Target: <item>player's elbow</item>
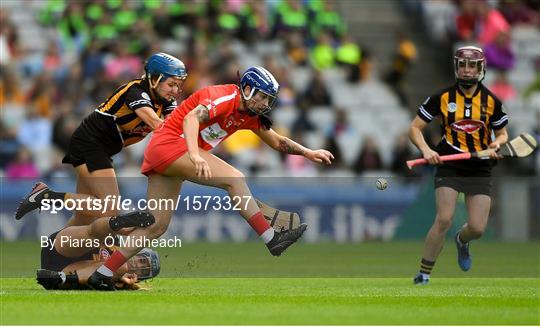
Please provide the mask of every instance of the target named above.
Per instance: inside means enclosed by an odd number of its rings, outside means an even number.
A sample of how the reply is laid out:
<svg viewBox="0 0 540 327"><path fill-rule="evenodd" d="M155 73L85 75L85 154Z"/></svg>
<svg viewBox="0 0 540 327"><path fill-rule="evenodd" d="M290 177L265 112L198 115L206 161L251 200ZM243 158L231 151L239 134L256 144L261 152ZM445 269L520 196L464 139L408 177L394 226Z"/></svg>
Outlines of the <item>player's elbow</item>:
<svg viewBox="0 0 540 327"><path fill-rule="evenodd" d="M276 136L272 136L264 140L265 143L273 149L277 151L281 151L280 146L280 144L284 143L286 139L284 136L278 135L274 135Z"/></svg>
<svg viewBox="0 0 540 327"><path fill-rule="evenodd" d="M198 124L198 120L193 110L184 117L183 122L184 130L186 126L193 126L194 124Z"/></svg>
<svg viewBox="0 0 540 327"><path fill-rule="evenodd" d="M410 140L414 142L415 138L415 136L419 131L419 130L416 126L412 125L409 128L408 132L408 136Z"/></svg>
<svg viewBox="0 0 540 327"><path fill-rule="evenodd" d="M157 130L161 125L163 122L163 120L156 118L150 122L149 126L152 130L153 131Z"/></svg>

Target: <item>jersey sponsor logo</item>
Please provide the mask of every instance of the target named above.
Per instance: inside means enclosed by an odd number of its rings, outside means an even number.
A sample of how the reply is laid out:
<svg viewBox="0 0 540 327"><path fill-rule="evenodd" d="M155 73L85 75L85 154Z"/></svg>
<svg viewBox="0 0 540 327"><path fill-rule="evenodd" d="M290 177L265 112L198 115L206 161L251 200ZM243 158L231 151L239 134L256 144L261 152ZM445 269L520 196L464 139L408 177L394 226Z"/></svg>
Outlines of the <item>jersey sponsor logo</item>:
<svg viewBox="0 0 540 327"><path fill-rule="evenodd" d="M141 92L141 97L147 100L151 100L149 95L145 92L143 92L142 94Z"/></svg>
<svg viewBox="0 0 540 327"><path fill-rule="evenodd" d="M214 123L200 131L200 134L203 140L209 144L213 147L215 147L222 141L227 137L228 133L224 130L221 127L218 123Z"/></svg>
<svg viewBox="0 0 540 327"><path fill-rule="evenodd" d="M239 120L241 121L237 121L234 116L235 115L230 115L227 120L225 129L226 128L228 128L233 125L236 127L238 127L242 125L245 121L244 117Z"/></svg>
<svg viewBox="0 0 540 327"><path fill-rule="evenodd" d="M480 129L485 127L485 126L484 122L477 120L468 119L464 119L453 123L451 126L452 129L457 132L464 132L470 134L474 133Z"/></svg>
<svg viewBox="0 0 540 327"><path fill-rule="evenodd" d="M452 113L455 112L456 112L457 108L457 104L453 102L449 102L451 103L448 103L448 112Z"/></svg>
<svg viewBox="0 0 540 327"><path fill-rule="evenodd" d="M152 132L152 128L147 125L143 123L130 130L126 131L126 132L130 134L130 136L139 136L144 137L150 133Z"/></svg>

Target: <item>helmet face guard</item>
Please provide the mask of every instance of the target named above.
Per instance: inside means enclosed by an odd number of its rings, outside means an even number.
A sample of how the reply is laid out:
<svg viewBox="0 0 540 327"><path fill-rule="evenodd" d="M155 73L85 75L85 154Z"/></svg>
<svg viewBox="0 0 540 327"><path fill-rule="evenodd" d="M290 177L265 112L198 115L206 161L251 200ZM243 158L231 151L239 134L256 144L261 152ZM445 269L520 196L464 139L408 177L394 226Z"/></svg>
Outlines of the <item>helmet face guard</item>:
<svg viewBox="0 0 540 327"><path fill-rule="evenodd" d="M158 253L151 249L145 248L128 260L128 272L137 274L138 280L145 280L153 278L159 274L160 270L160 262Z"/></svg>
<svg viewBox="0 0 540 327"><path fill-rule="evenodd" d="M275 96L258 89L252 88L250 92L249 96L245 96L243 91L242 89L242 94L244 97L244 101L248 101L257 97L259 93L262 94L262 98L265 99L264 98L268 99L268 103L265 105L259 108L247 107L250 113L254 115L263 115L267 113L273 109L277 103L277 95Z"/></svg>
<svg viewBox="0 0 540 327"><path fill-rule="evenodd" d="M483 80L485 75L485 57L483 52L480 48L472 46L465 46L467 47L462 47L457 50L454 57L454 67L455 77L459 85L464 87L469 88L475 85ZM476 68L476 74L468 78L461 77L459 72L460 68L463 69L472 68Z"/></svg>
<svg viewBox="0 0 540 327"><path fill-rule="evenodd" d="M276 106L279 92L279 84L272 74L264 68L259 66L254 66L245 71L240 80L240 89L242 97L245 103L255 97L260 97L268 100L268 104L260 108L254 108L246 105L251 114L258 115L263 115L267 113ZM249 94L244 94L244 87L250 85L250 90ZM258 96L259 92L262 96Z"/></svg>

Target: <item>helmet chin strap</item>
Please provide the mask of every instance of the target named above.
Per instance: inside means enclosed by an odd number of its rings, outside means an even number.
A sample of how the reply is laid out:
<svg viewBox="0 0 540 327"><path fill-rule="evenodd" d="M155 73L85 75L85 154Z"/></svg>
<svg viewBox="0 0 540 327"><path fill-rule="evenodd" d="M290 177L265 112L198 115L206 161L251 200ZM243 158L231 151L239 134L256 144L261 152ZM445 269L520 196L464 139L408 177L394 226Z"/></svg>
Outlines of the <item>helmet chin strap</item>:
<svg viewBox="0 0 540 327"><path fill-rule="evenodd" d="M267 106L260 111L256 111L248 106L247 103L248 100L246 100L242 98L243 103L245 108L247 108L247 112L249 116L259 116L267 114L270 110L271 108L268 106Z"/></svg>
<svg viewBox="0 0 540 327"><path fill-rule="evenodd" d="M151 79L149 75L148 78L148 82L152 92L159 102L164 104L168 102L171 102L176 99L171 100L164 97L160 95L158 91L159 87L159 83L161 80L163 76L161 73L155 82L154 84Z"/></svg>
<svg viewBox="0 0 540 327"><path fill-rule="evenodd" d="M151 88L155 89L158 85L163 76L164 75L160 74L155 83L155 85L152 81L151 77L148 74L148 81Z"/></svg>
<svg viewBox="0 0 540 327"><path fill-rule="evenodd" d="M479 83L480 82L476 79L465 80L463 79L458 79L458 85L459 85L464 88L469 89L473 87Z"/></svg>
<svg viewBox="0 0 540 327"><path fill-rule="evenodd" d="M251 108L250 108L247 103L248 101L247 99L246 101L242 95L242 101L244 106L247 110L248 115L251 116L256 116L259 114L256 112Z"/></svg>
<svg viewBox="0 0 540 327"><path fill-rule="evenodd" d="M245 94L243 89L242 89L240 85L239 89L240 88L241 97L244 107L247 109L248 115L253 116L259 115L260 114L248 106L248 101L251 100L254 93L253 89L250 94L249 97Z"/></svg>
<svg viewBox="0 0 540 327"><path fill-rule="evenodd" d="M158 91L158 88L153 88L151 89L154 96L159 103L164 104L169 103L167 102L172 102L172 100L170 100L160 95Z"/></svg>

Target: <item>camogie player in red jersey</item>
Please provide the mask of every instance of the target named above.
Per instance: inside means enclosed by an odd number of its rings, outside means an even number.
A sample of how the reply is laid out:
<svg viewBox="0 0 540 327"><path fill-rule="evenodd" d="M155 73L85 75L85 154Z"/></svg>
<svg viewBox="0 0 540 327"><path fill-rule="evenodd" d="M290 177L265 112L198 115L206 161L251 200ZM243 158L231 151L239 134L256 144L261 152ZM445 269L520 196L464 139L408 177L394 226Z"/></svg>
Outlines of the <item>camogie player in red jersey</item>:
<svg viewBox="0 0 540 327"><path fill-rule="evenodd" d="M166 199L176 204L182 182L186 180L199 184L222 188L227 191L231 198L240 198L247 202L240 205L240 213L263 240L272 255L277 256L298 240L308 226L304 223L297 228L284 231L275 231L265 219L251 194L243 174L232 166L209 152L207 152L238 130L243 129L250 129L275 150L289 154L301 155L314 162L330 164L333 156L330 152L322 149L312 150L276 133L271 127L271 120L265 115L276 105L279 88L279 84L271 73L262 67L251 67L245 71L240 80L240 85L217 85L203 88L192 95L176 108L160 129L156 130L145 152L142 172L148 176L148 199ZM141 249L136 247L123 247L114 253L90 278L88 283L91 287L101 290L113 290L111 278L117 269ZM170 207L152 212L156 219L156 223L143 230L135 230L129 237L156 238L165 232L169 224L174 208Z"/></svg>

